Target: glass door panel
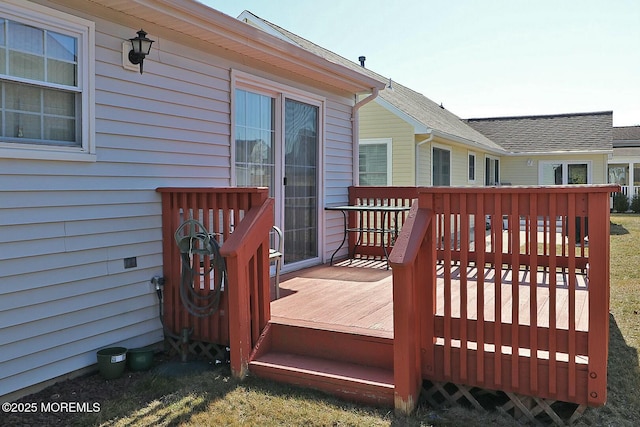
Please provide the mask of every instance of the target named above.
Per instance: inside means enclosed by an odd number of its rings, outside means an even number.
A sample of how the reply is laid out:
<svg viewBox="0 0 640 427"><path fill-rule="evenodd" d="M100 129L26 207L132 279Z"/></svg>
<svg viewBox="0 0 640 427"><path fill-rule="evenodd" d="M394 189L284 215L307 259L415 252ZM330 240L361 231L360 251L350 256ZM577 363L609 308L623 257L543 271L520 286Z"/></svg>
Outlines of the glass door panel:
<svg viewBox="0 0 640 427"><path fill-rule="evenodd" d="M271 97L249 92L242 90L236 90L235 129L235 165L237 185L241 187L256 186L269 187L269 196L274 197L275 171L275 100Z"/></svg>
<svg viewBox="0 0 640 427"><path fill-rule="evenodd" d="M284 180L284 263L288 264L318 257L318 194L317 190L318 182L318 153L319 149L318 122L319 107L288 99L285 102Z"/></svg>

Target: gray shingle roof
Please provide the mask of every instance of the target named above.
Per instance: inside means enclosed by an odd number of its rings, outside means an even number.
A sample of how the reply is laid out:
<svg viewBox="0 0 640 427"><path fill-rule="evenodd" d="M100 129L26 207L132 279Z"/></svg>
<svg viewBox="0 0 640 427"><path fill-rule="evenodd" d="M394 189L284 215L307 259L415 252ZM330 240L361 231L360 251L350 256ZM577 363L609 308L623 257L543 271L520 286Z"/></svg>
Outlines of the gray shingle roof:
<svg viewBox="0 0 640 427"><path fill-rule="evenodd" d="M612 111L602 112L580 113L536 116L508 117L472 119L465 120L468 124L512 153L540 153L563 152L609 151L613 150L612 143L613 136L612 127Z"/></svg>
<svg viewBox="0 0 640 427"><path fill-rule="evenodd" d="M622 127L613 127L613 141L615 147L621 144L627 144L633 141L633 142L640 143L640 126L626 126Z"/></svg>
<svg viewBox="0 0 640 427"><path fill-rule="evenodd" d="M390 81L393 89L388 88L379 92L379 97L390 103L396 108L408 115L428 129L432 129L445 136L462 138L467 143L478 145L491 151L504 152L502 148L488 137L477 131L451 112L443 108L423 95L373 71L313 43L289 31L259 17L250 12L246 11L242 14L249 14L256 20L262 23L286 38L291 42L325 59L351 68L371 77Z"/></svg>

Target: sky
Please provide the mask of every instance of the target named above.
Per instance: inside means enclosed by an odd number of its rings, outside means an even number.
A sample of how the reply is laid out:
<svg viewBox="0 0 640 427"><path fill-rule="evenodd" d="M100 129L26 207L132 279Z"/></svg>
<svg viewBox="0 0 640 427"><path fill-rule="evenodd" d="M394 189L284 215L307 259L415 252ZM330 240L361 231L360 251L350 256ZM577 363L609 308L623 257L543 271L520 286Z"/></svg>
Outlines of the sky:
<svg viewBox="0 0 640 427"><path fill-rule="evenodd" d="M604 111L613 111L613 126L640 125L640 0L632 0L322 0L199 0L209 6L235 18L246 10L357 63L359 56L366 56L366 67L422 94L463 118L538 115Z"/></svg>

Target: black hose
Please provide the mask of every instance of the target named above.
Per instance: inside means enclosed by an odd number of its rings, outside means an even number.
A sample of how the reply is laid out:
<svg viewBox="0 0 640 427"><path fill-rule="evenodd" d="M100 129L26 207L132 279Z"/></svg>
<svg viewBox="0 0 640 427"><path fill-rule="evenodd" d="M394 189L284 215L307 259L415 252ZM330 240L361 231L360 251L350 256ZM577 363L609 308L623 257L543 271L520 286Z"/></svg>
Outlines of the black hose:
<svg viewBox="0 0 640 427"><path fill-rule="evenodd" d="M194 236L189 238L201 241L204 247L196 251L198 257L192 256L194 253L184 252L181 253L182 262L180 290L180 296L184 306L186 307L189 313L197 317L205 317L213 315L218 309L222 291L227 286L227 279L226 262L220 253L220 246L214 236L203 233L199 233ZM214 279L213 285L214 289L205 295L196 292L193 285L195 276L208 277L212 271ZM205 268L204 261L208 255L210 261L204 272L200 273L200 268ZM200 258L199 262L196 260Z"/></svg>

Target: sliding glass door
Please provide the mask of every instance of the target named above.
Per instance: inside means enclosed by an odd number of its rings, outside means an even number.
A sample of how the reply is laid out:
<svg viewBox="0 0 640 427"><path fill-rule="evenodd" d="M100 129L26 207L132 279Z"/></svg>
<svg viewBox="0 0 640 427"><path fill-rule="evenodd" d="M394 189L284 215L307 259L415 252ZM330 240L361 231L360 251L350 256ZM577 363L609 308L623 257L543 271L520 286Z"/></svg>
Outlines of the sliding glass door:
<svg viewBox="0 0 640 427"><path fill-rule="evenodd" d="M284 232L284 265L317 258L319 253L318 207L319 165L319 106L288 98L280 94L258 93L237 88L235 95L235 176L237 186L269 186L269 193L276 201L274 221Z"/></svg>

